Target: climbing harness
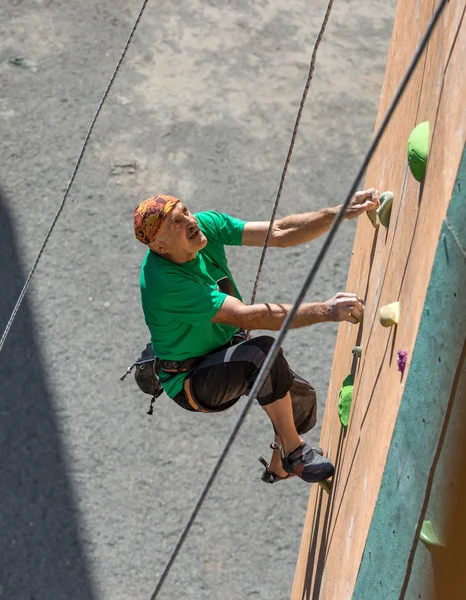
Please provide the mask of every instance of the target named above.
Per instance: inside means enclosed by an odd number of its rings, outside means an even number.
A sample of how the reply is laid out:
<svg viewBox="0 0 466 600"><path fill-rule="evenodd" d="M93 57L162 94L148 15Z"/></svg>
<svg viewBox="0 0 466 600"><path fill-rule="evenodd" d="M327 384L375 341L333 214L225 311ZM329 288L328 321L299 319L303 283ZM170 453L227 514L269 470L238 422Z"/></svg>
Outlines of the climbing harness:
<svg viewBox="0 0 466 600"><path fill-rule="evenodd" d="M159 376L161 365L161 361L154 355L150 341L141 354L119 379L123 381L132 371L135 368L134 378L138 386L143 392L152 396L150 406L147 415L153 415L153 404L158 397L162 394L164 390L160 382Z"/></svg>
<svg viewBox="0 0 466 600"><path fill-rule="evenodd" d="M179 374L189 371L211 354L220 350L237 344L247 339L244 332L240 331L233 335L231 339L222 347L214 349L212 353L208 353L202 356L190 358L183 361L164 360L160 360L161 369L168 373Z"/></svg>
<svg viewBox="0 0 466 600"><path fill-rule="evenodd" d="M164 391L162 384L160 382L160 370L170 374L178 374L187 372L193 369L198 364L208 357L210 353L197 357L190 358L183 361L164 360L155 356L150 341L138 358L129 366L124 374L120 377L120 381L124 381L127 376L135 369L134 378L139 388L145 393L151 395L151 402L149 410L146 414L153 415L153 405L155 401ZM194 398L190 386L185 385L184 390L186 394L186 398L192 409L198 412L221 412L221 410L208 410L200 407L198 402ZM229 347L237 344L247 339L246 333L238 330L224 347ZM212 353L220 350L223 348L215 348Z"/></svg>

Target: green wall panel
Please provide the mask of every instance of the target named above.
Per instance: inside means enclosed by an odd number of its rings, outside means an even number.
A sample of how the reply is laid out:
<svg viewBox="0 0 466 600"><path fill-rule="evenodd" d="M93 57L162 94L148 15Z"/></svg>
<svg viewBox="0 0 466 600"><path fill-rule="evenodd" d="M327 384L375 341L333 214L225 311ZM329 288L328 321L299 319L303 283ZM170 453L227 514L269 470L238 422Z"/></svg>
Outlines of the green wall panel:
<svg viewBox="0 0 466 600"><path fill-rule="evenodd" d="M458 455L463 450L466 440L464 433L461 429L466 409L466 364L463 364L462 375L452 405L444 442L442 446L439 460L435 472L430 499L425 515L425 520L431 521L440 540L445 540L445 520L448 514L448 506L458 484L455 461ZM428 593L437 590L439 564L437 560L437 555L431 552L420 542L417 546L406 595L406 599L416 599L433 598Z"/></svg>

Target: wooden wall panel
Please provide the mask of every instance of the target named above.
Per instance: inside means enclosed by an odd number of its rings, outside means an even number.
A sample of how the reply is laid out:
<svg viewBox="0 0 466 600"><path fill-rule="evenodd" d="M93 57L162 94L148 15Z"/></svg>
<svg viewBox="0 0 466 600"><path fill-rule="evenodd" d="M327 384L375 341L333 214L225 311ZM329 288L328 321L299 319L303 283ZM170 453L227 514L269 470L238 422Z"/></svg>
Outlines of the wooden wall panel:
<svg viewBox="0 0 466 600"><path fill-rule="evenodd" d="M291 600L351 598L380 486L415 342L443 219L446 214L466 137L465 82L466 59L464 14L465 0L450 0L368 169L365 186L391 191L395 194L390 226L376 231L367 218L359 220L346 289L366 298L365 321L358 327L343 323L339 329L320 444L336 462L337 468L333 492L329 498L317 485L312 490L305 524ZM434 11L434 1L399 0L377 122L382 118ZM406 151L409 134L416 124L426 120L431 124L431 148L426 176L422 185L413 179L408 169ZM347 433L343 431L338 418L338 396L342 381L352 369L356 374L352 410ZM395 328L385 329L379 324L378 315L381 306L398 300L401 304L400 324ZM397 350L408 350L408 363L403 378L397 369ZM350 351L356 343L364 348L361 359L355 362Z"/></svg>

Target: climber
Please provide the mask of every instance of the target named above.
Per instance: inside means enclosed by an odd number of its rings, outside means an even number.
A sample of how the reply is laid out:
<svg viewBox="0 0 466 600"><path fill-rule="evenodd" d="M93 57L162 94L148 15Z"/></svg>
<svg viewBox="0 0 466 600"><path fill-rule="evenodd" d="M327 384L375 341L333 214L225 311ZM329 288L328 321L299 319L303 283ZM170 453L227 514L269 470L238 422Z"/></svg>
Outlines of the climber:
<svg viewBox="0 0 466 600"><path fill-rule="evenodd" d="M143 312L150 332L153 351L161 361L160 381L169 397L185 409L200 412L219 412L228 408L249 391L274 341L272 336L245 337L243 332L257 330L279 330L292 305L278 303L244 304L228 265L224 245L263 246L269 226L269 222L246 222L222 213L209 211L192 214L180 200L171 196L157 195L138 204L133 214L134 228L137 239L148 246L141 270L140 285ZM331 461L310 447L300 436L315 425L316 397L312 385L291 371L281 349L263 386L256 398L272 422L275 433L271 462L266 467L264 480L272 483L295 475L308 482L320 481L332 476L334 471ZM292 215L275 221L269 240L269 247L288 247L308 242L327 232L341 207L337 206L309 213ZM291 325L295 328L326 322L346 321L357 324L363 312L363 300L352 293L339 293L325 302L302 303ZM345 219L351 219L379 206L379 192L373 188L354 194L345 213Z"/></svg>

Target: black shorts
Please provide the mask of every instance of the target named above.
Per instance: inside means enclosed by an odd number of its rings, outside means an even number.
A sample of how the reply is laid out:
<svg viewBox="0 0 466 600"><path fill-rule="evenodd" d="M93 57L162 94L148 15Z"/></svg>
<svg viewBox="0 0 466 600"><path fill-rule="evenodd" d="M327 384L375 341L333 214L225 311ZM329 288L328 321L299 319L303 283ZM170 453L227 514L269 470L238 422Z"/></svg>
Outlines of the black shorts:
<svg viewBox="0 0 466 600"><path fill-rule="evenodd" d="M220 350L206 357L188 376L192 396L198 406L208 412L220 412L233 406L243 394L247 396L274 341L273 337L263 335ZM305 380L291 370L281 349L257 398L260 405L266 406L282 398L290 391L292 402L294 419L298 433L302 434L310 430L316 423L316 394L314 388ZM183 390L174 397L174 401L187 410L193 410Z"/></svg>

